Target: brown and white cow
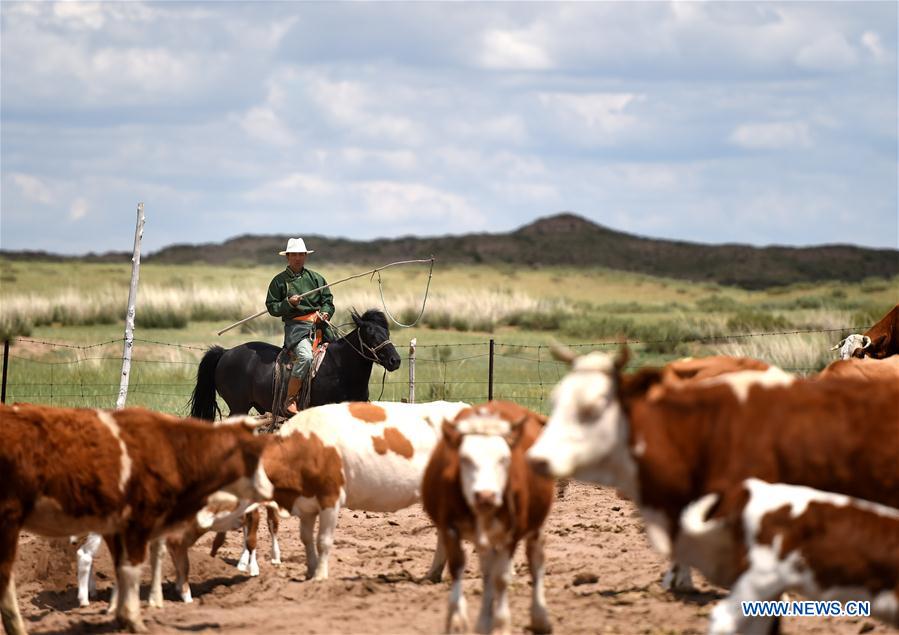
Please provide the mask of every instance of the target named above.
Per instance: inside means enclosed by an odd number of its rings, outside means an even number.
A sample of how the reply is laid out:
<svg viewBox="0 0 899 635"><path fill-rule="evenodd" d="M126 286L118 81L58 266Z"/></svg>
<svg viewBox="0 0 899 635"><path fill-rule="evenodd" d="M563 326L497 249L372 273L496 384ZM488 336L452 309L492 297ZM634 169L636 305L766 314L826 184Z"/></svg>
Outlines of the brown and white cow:
<svg viewBox="0 0 899 635"><path fill-rule="evenodd" d="M352 402L325 405L304 410L285 422L278 432L278 442L264 454L264 464L275 488L274 500L281 509L301 518L301 538L306 552L307 576L319 581L328 577L328 562L340 508L379 512L395 511L416 504L421 498L421 479L431 453L440 438L442 420L451 419L468 404L461 402L436 401L414 404L391 402ZM251 522L244 551L239 562L247 566L252 575L258 574L254 525L258 526L258 516ZM439 541L427 579L439 581L447 558ZM320 519L317 540L314 531L316 519Z"/></svg>
<svg viewBox="0 0 899 635"><path fill-rule="evenodd" d="M846 602L850 600L870 602L871 615L899 627L899 510L859 499L801 486L769 483L752 478L721 494L709 494L687 507L681 518L682 543L695 552L694 561L710 580L734 580L729 596L717 604L711 613L709 632L715 635L770 632L772 617L745 616L742 602L778 600L785 591L796 591L813 600Z"/></svg>
<svg viewBox="0 0 899 635"><path fill-rule="evenodd" d="M0 470L7 486L0 490L0 607L6 632L18 634L26 632L18 609L12 572L19 532L25 530L44 535L59 537L95 532L105 536L117 568L116 614L126 627L138 633L146 630L140 615L139 595L140 569L150 540L193 518L211 493L222 489L242 498L259 500L271 497L273 488L259 460L267 440L253 435L253 426L247 422L211 427L208 423L187 421L139 408L111 411L25 405L0 406Z"/></svg>
<svg viewBox="0 0 899 635"><path fill-rule="evenodd" d="M535 468L552 477L570 476L616 487L640 506L650 540L663 553L684 564L693 564L678 551L679 518L685 507L706 494L724 491L749 477L808 486L899 507L899 407L899 382L862 382L840 379L802 380L773 367L765 371L745 371L670 387L661 386L662 371L646 368L631 376L620 373L627 356L613 360L610 356L594 353L573 360L573 370L554 388L554 408L543 434L528 454Z"/></svg>
<svg viewBox="0 0 899 635"><path fill-rule="evenodd" d="M771 368L769 364L757 359L745 357L738 357L718 355L698 358L685 358L668 363L662 369L662 386L675 386L683 382L698 382L730 373L750 370L763 371ZM674 562L664 575L660 584L667 590L682 592L691 592L695 591L690 567Z"/></svg>
<svg viewBox="0 0 899 635"><path fill-rule="evenodd" d="M552 632L544 595L544 538L542 527L551 506L554 486L550 479L537 475L525 462L525 452L534 443L542 428L544 417L510 402L492 401L461 411L453 422L444 423L443 438L435 449L425 472L422 488L423 506L435 524L446 549L452 582L446 626L446 632L467 632L469 623L462 585L465 562L462 539L472 540L478 550L484 586L480 613L476 628L477 633L510 633L512 628L508 599L512 557L519 541L525 540L528 564L532 580L531 630L536 633Z"/></svg>
<svg viewBox="0 0 899 635"><path fill-rule="evenodd" d="M863 334L851 334L830 349L839 351L841 359L872 357L878 359L883 359L895 355L899 355L899 303L880 320Z"/></svg>

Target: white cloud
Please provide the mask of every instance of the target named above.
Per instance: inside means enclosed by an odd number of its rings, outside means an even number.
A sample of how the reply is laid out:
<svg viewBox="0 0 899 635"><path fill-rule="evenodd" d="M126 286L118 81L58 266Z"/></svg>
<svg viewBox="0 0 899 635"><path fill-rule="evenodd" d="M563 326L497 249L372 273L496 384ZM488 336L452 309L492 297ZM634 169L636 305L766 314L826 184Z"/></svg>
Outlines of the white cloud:
<svg viewBox="0 0 899 635"><path fill-rule="evenodd" d="M737 126L729 136L729 140L732 144L749 149L784 149L809 147L812 143L809 127L807 123L799 121L791 122L747 123Z"/></svg>
<svg viewBox="0 0 899 635"><path fill-rule="evenodd" d="M341 149L339 154L347 164L358 167L364 167L377 168L385 166L393 170L402 171L410 171L415 169L419 164L418 156L414 152L407 150L371 150L355 147Z"/></svg>
<svg viewBox="0 0 899 635"><path fill-rule="evenodd" d="M880 37L878 33L873 31L867 31L862 34L860 42L872 55L876 61L881 62L886 61L887 55Z"/></svg>
<svg viewBox="0 0 899 635"><path fill-rule="evenodd" d="M326 195L334 191L335 185L327 180L315 175L298 172L294 172L282 178L268 182L244 194L245 199L252 202L258 202L262 201L289 204L295 201L297 195L305 194L316 195Z"/></svg>
<svg viewBox="0 0 899 635"><path fill-rule="evenodd" d="M294 136L289 128L274 111L271 107L264 106L252 108L239 118L240 127L252 138L269 144L281 146L292 146L295 142Z"/></svg>
<svg viewBox="0 0 899 635"><path fill-rule="evenodd" d="M54 202L55 198L50 187L39 178L29 174L19 173L12 173L10 176L12 180L18 187L26 199L42 204L50 204Z"/></svg>
<svg viewBox="0 0 899 635"><path fill-rule="evenodd" d="M838 71L847 69L855 65L857 61L857 53L842 33L832 32L826 34L800 49L796 55L796 62L799 67L819 71Z"/></svg>
<svg viewBox="0 0 899 635"><path fill-rule="evenodd" d="M485 68L501 70L546 70L552 68L553 64L549 54L534 37L533 32L523 31L488 30L483 36L482 49L477 59Z"/></svg>
<svg viewBox="0 0 899 635"><path fill-rule="evenodd" d="M82 198L77 198L72 204L70 208L70 213L69 215L71 220L76 221L81 219L86 216L89 210L89 205L86 199Z"/></svg>
<svg viewBox="0 0 899 635"><path fill-rule="evenodd" d="M101 3L69 1L71 2L57 2L53 4L53 14L58 20L76 28L85 28L93 30L98 30L102 28L106 22L106 17Z"/></svg>
<svg viewBox="0 0 899 635"><path fill-rule="evenodd" d="M397 224L412 220L421 221L441 221L468 231L482 227L485 222L484 216L460 195L439 190L424 184L387 181L371 181L359 184L355 188L360 192L368 210L374 220Z"/></svg>
<svg viewBox="0 0 899 635"><path fill-rule="evenodd" d="M603 144L614 144L623 133L635 128L639 121L637 117L626 112L628 106L643 99L643 96L633 93L594 93L584 94L562 93L540 93L539 98L541 103L555 113L562 121L569 120L573 117L577 120L574 124L575 134L582 135L586 133L591 141Z"/></svg>

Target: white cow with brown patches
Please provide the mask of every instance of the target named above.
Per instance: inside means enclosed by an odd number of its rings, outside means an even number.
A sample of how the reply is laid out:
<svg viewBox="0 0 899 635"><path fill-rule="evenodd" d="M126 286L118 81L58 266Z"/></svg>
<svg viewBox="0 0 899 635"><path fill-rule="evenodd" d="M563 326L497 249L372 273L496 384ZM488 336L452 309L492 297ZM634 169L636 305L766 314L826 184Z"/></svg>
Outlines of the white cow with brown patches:
<svg viewBox="0 0 899 635"><path fill-rule="evenodd" d="M871 615L899 627L899 510L860 499L801 486L770 483L752 477L723 494L710 493L686 508L681 518L682 546L692 552L692 560L712 582L734 580L729 596L717 604L710 615L709 634L770 633L772 617L744 616L742 602L778 600L783 592L796 591L813 600L846 602L850 600L870 602ZM734 571L745 560L746 569Z"/></svg>
<svg viewBox="0 0 899 635"><path fill-rule="evenodd" d="M135 407L113 412L84 409L57 408L24 404L10 407L0 405L0 470L8 485L0 490L0 613L7 633L18 635L26 632L18 608L12 571L20 530L61 537L95 531L105 537L117 569L117 599L113 604L118 617L125 627L138 633L146 630L141 618L139 600L140 566L145 558L149 541L192 519L211 493L222 489L242 498L261 500L271 497L273 489L259 459L268 439L254 436L249 421L211 428L206 422L190 422Z"/></svg>
<svg viewBox="0 0 899 635"><path fill-rule="evenodd" d="M286 422L278 432L277 441L264 455L263 462L275 486L275 502L284 510L301 519L301 540L305 547L308 578L322 580L328 578L328 559L333 540L339 511L342 507L373 512L391 512L413 505L421 499L421 480L430 455L441 436L441 425L444 420L452 420L468 403L436 401L417 404L389 402L352 402L319 406L302 411ZM240 560L253 573L257 573L254 532L259 518L251 522L245 551ZM445 553L439 541L427 579L439 580L445 563ZM317 541L314 535L315 519L320 519Z"/></svg>

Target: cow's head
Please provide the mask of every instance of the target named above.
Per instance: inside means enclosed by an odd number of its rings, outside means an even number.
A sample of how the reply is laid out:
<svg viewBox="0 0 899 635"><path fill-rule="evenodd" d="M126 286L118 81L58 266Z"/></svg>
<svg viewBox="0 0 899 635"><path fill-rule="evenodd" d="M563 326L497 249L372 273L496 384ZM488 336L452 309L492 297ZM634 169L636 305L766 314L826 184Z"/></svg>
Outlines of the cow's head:
<svg viewBox="0 0 899 635"><path fill-rule="evenodd" d="M457 450L459 458L459 476L463 498L476 519L478 545L485 545L495 513L502 507L508 483L513 450L519 442L526 416L516 421L510 421L485 406L463 410L453 423L444 422L443 430L445 442Z"/></svg>
<svg viewBox="0 0 899 635"><path fill-rule="evenodd" d="M618 398L620 373L628 357L627 349L623 347L617 358L597 352L578 357L569 351L555 349L556 357L571 363L571 370L554 389L552 395L552 411L543 432L527 454L532 467L539 473L554 478L572 477L619 487L629 494L637 471L628 453L628 423L622 406Z"/></svg>
<svg viewBox="0 0 899 635"><path fill-rule="evenodd" d="M851 334L832 347L830 350L839 350L840 359L848 359L852 357L856 357L860 358L865 356L865 351L871 346L871 338L867 336L859 334Z"/></svg>

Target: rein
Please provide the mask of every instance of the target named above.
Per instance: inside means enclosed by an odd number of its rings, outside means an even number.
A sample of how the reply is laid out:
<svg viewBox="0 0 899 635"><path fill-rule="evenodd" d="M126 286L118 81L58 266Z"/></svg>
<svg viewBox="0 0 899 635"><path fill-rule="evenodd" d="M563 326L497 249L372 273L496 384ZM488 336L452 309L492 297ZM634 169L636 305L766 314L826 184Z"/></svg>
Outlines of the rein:
<svg viewBox="0 0 899 635"><path fill-rule="evenodd" d="M352 343L348 337L350 333L344 331L337 325L333 325L329 320L323 320L336 331L341 338L360 356L365 359L383 367L383 365L377 357L377 351L386 345L392 343L389 338L374 347L372 347L363 341L361 334L358 336L360 347L359 349ZM362 349L367 349L371 354L371 356L367 355ZM385 370L385 378L386 376L386 368Z"/></svg>

